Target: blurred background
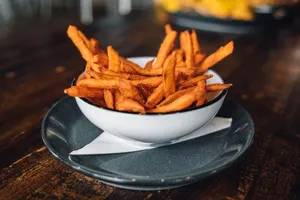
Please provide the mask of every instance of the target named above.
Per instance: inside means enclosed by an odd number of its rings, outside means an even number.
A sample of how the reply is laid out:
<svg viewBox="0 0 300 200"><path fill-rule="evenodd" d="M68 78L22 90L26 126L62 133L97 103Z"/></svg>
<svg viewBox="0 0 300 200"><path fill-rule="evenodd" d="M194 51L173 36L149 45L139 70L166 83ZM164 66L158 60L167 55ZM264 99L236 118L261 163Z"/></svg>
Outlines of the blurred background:
<svg viewBox="0 0 300 200"><path fill-rule="evenodd" d="M206 31L213 31L232 32L226 29L228 25L242 25L244 26L263 23L267 22L270 23L288 18L294 17L295 13L299 10L299 0L0 0L0 37L5 37L9 32L10 27L18 23L23 23L27 21L46 22L60 18L65 20L69 19L78 20L83 24L89 24L93 23L102 16L121 16L128 15L135 10L152 11L159 22L163 23L168 20L180 26L188 26L193 28L202 29Z"/></svg>
<svg viewBox="0 0 300 200"><path fill-rule="evenodd" d="M44 42L51 39L51 37L46 38L41 36L56 32L63 34L69 24L79 26L85 31L100 35L95 36L97 39L105 37L104 43L107 44L116 38L114 35L101 35L100 31L111 27L115 27L111 33L117 35L119 40L122 41L122 34L117 32L126 26L126 19L130 18L131 26L134 21L143 19L146 27L149 22L161 25L169 22L176 29L184 29L191 28L203 32L213 33L246 34L260 33L271 28L277 28L282 25L285 25L297 18L299 11L299 4L298 0L193 0L0 0L0 47L6 44L11 45L27 38L32 38L36 35L39 36L33 43Z"/></svg>
<svg viewBox="0 0 300 200"><path fill-rule="evenodd" d="M297 18L299 13L299 0L0 0L0 47L5 51L2 51L2 56L8 59L14 57L16 52L26 52L26 49L31 48L35 51L47 45L57 45L58 42L63 42L67 40L65 33L66 28L70 24L77 26L85 32L88 36L92 36L100 40L100 43L104 46L111 44L125 55L133 55L138 56L142 52L138 50L135 52L136 47L145 46L144 55L151 55L155 52L164 34L162 26L169 22L175 30L185 29L196 29L203 39L203 43L211 43L212 40L219 40L221 44L226 34L231 34L230 39L234 39L236 35L249 35L256 34L260 35L266 31L269 32L282 26L286 26ZM146 34L156 30L160 31L155 34ZM219 37L212 37L218 33Z"/></svg>

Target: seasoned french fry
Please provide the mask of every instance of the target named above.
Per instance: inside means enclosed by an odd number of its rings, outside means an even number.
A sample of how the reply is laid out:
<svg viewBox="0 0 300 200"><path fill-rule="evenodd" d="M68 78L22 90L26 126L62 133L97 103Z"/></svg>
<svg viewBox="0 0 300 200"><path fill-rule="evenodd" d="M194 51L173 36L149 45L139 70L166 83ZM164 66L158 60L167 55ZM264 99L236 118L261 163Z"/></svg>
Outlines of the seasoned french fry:
<svg viewBox="0 0 300 200"><path fill-rule="evenodd" d="M91 38L89 42L90 46L91 53L94 55L95 55L101 52L100 48L99 47L99 43L96 39L92 38Z"/></svg>
<svg viewBox="0 0 300 200"><path fill-rule="evenodd" d="M130 74L138 74L138 73L133 67L132 68L130 64L126 62L125 64L125 61L122 59L120 59L120 66L121 72L122 72Z"/></svg>
<svg viewBox="0 0 300 200"><path fill-rule="evenodd" d="M96 79L83 79L85 80L78 81L77 84L78 86L94 88L99 89L99 88L104 89L118 89L120 86L120 80L114 80Z"/></svg>
<svg viewBox="0 0 300 200"><path fill-rule="evenodd" d="M168 34L167 34L159 49L156 59L155 63L153 64L153 68L162 68L164 62L167 57L172 50L175 41L177 36L177 32L176 31L172 31Z"/></svg>
<svg viewBox="0 0 300 200"><path fill-rule="evenodd" d="M78 76L77 81L78 81L82 80L86 78L86 71L83 72L83 73Z"/></svg>
<svg viewBox="0 0 300 200"><path fill-rule="evenodd" d="M163 106L152 109L147 112L152 113L164 113L178 111L183 110L187 108L193 104L196 100L196 96L194 91L195 89L191 91L178 98L172 102Z"/></svg>
<svg viewBox="0 0 300 200"><path fill-rule="evenodd" d="M89 75L89 78L101 79L102 78L100 73L97 72L92 69L88 69L87 71L86 69L86 73Z"/></svg>
<svg viewBox="0 0 300 200"><path fill-rule="evenodd" d="M88 63L91 69L93 69L95 71L100 73L102 68L104 68L104 66L98 63Z"/></svg>
<svg viewBox="0 0 300 200"><path fill-rule="evenodd" d="M151 95L152 91L152 90L144 85L138 85L137 87L140 92L144 98L145 99L147 100L150 95Z"/></svg>
<svg viewBox="0 0 300 200"><path fill-rule="evenodd" d="M81 33L81 31L77 29L78 34L84 42L86 46L87 46L90 51L91 51L91 47L90 42L87 38L83 33L82 31Z"/></svg>
<svg viewBox="0 0 300 200"><path fill-rule="evenodd" d="M120 77L109 74L105 74L100 72L100 73L93 70L90 70L89 73L90 77L93 78L97 79L110 80L119 80L120 78Z"/></svg>
<svg viewBox="0 0 300 200"><path fill-rule="evenodd" d="M111 91L112 90L106 89L103 91L104 95L104 99L107 106L107 108L114 109L114 101L113 92Z"/></svg>
<svg viewBox="0 0 300 200"><path fill-rule="evenodd" d="M158 103L157 107L160 107L170 103L182 96L187 93L195 89L195 87L189 87L191 88L187 88L182 90L177 91L169 96L159 104Z"/></svg>
<svg viewBox="0 0 300 200"><path fill-rule="evenodd" d="M124 67L126 65L132 69L135 70L136 73L146 76L158 76L162 75L163 71L163 69L161 68L153 69L145 69L140 67L136 64L126 59L123 59L124 63ZM194 69L180 68L176 68L176 72L179 72L185 75L192 75L196 72L195 71Z"/></svg>
<svg viewBox="0 0 300 200"><path fill-rule="evenodd" d="M164 113L178 111L183 110L187 108L193 104L196 101L201 98L202 98L201 93L202 89L203 90L202 86L203 86L201 81L201 84L197 84L197 86L192 90L187 92L183 95L170 103L153 109L148 111L148 112L153 113ZM205 81L203 81L204 83L205 85Z"/></svg>
<svg viewBox="0 0 300 200"><path fill-rule="evenodd" d="M120 62L123 64L122 69L126 72L130 74L142 74L138 72L140 71L138 70L143 70L143 68L142 68L137 64L123 57L119 56Z"/></svg>
<svg viewBox="0 0 300 200"><path fill-rule="evenodd" d="M178 87L179 89L183 89L193 86L197 85L198 82L202 80L206 80L213 77L214 76L210 74L206 74L204 75L198 76L191 79L185 81L179 84Z"/></svg>
<svg viewBox="0 0 300 200"><path fill-rule="evenodd" d="M146 76L158 76L162 75L163 71L163 69L162 68L152 69L154 68L147 70L149 69L138 68L140 69L133 69L139 74ZM185 75L191 76L195 74L195 69L181 68L176 68L175 71L181 73Z"/></svg>
<svg viewBox="0 0 300 200"><path fill-rule="evenodd" d="M138 68L136 67L141 68L139 65L131 61L124 57L120 56L119 55L120 62L124 62L122 63L126 64L130 66L135 66L132 68Z"/></svg>
<svg viewBox="0 0 300 200"><path fill-rule="evenodd" d="M164 93L166 98L170 95L175 92L176 88L175 87L176 80L175 75L176 55L174 51L166 60L163 67L163 77L164 89Z"/></svg>
<svg viewBox="0 0 300 200"><path fill-rule="evenodd" d="M122 80L122 79L118 82L120 82L120 86L119 89L120 91L125 97L133 99L139 102L139 103L144 104L145 102L145 101L137 88L128 81L126 80Z"/></svg>
<svg viewBox="0 0 300 200"><path fill-rule="evenodd" d="M231 84L209 84L211 85L207 85L206 88L207 92L213 92L227 89L233 85Z"/></svg>
<svg viewBox="0 0 300 200"><path fill-rule="evenodd" d="M166 35L172 32L173 31L171 25L169 24L167 24L164 26Z"/></svg>
<svg viewBox="0 0 300 200"><path fill-rule="evenodd" d="M146 79L151 77L148 76L138 75L134 74L130 74L129 79L130 80L141 80Z"/></svg>
<svg viewBox="0 0 300 200"><path fill-rule="evenodd" d="M103 98L103 90L99 89L85 87L77 86L73 86L64 90L64 93L69 95L70 96L74 97L91 98Z"/></svg>
<svg viewBox="0 0 300 200"><path fill-rule="evenodd" d="M177 82L181 80L183 77L182 73L181 73L177 71L176 72L176 67L175 70L175 88L177 83Z"/></svg>
<svg viewBox="0 0 300 200"><path fill-rule="evenodd" d="M205 55L203 54L198 53L194 55L195 66L196 65L198 65L205 59Z"/></svg>
<svg viewBox="0 0 300 200"><path fill-rule="evenodd" d="M176 68L185 68L186 66L187 65L183 62L178 62L180 63L176 63Z"/></svg>
<svg viewBox="0 0 300 200"><path fill-rule="evenodd" d="M201 51L198 39L197 34L195 30L192 30L191 34L191 38L193 47L194 55L202 53L201 52Z"/></svg>
<svg viewBox="0 0 300 200"><path fill-rule="evenodd" d="M211 67L229 55L232 54L234 48L234 44L232 41L230 42L224 46L221 47L215 52L206 58L200 65L196 67L196 74L200 74L206 71Z"/></svg>
<svg viewBox="0 0 300 200"><path fill-rule="evenodd" d="M109 64L108 68L113 71L118 72L120 72L120 65L119 56L118 52L115 51L112 47L113 46L108 46L107 49L108 54Z"/></svg>
<svg viewBox="0 0 300 200"><path fill-rule="evenodd" d="M145 66L144 69L151 69L154 61L156 59L151 59L153 60L148 61Z"/></svg>
<svg viewBox="0 0 300 200"><path fill-rule="evenodd" d="M158 68L156 69L152 69L146 70L148 69L142 69L138 71L139 74L147 76L157 76L162 75L162 70L163 72L162 68Z"/></svg>
<svg viewBox="0 0 300 200"><path fill-rule="evenodd" d="M90 63L92 62L93 56L89 49L89 48L85 43L81 36L79 35L78 30L75 26L70 25L67 30L67 34L68 36L72 41L79 51L83 58L85 60Z"/></svg>
<svg viewBox="0 0 300 200"><path fill-rule="evenodd" d="M182 49L178 49L174 50L174 51L176 55L176 68L186 67L186 65L183 59L184 55L184 53Z"/></svg>
<svg viewBox="0 0 300 200"><path fill-rule="evenodd" d="M120 111L125 111L137 113L146 114L146 111L144 107L139 103L138 102L128 98L123 99L125 100L120 101L119 100L117 104L116 102L116 109Z"/></svg>
<svg viewBox="0 0 300 200"><path fill-rule="evenodd" d="M125 99L124 95L119 91L121 90L115 90L115 104L116 110L118 106L116 105Z"/></svg>
<svg viewBox="0 0 300 200"><path fill-rule="evenodd" d="M108 56L104 53L99 53L93 56L93 63L95 63L99 64L99 65L104 67L108 67Z"/></svg>
<svg viewBox="0 0 300 200"><path fill-rule="evenodd" d="M179 55L179 59L182 60L183 60L184 55L184 51L181 49L175 49L174 52L176 52L176 55ZM176 61L178 61L178 57L176 57Z"/></svg>
<svg viewBox="0 0 300 200"><path fill-rule="evenodd" d="M88 62L87 64L86 62L85 73L85 78L88 79L92 78L91 73L92 68L91 67ZM79 81L78 79L77 82Z"/></svg>
<svg viewBox="0 0 300 200"><path fill-rule="evenodd" d="M179 73L175 75L177 75L176 78L176 84L177 86L181 84L182 82L186 81L185 76L181 73L177 72L175 73Z"/></svg>
<svg viewBox="0 0 300 200"><path fill-rule="evenodd" d="M196 106L200 106L204 104L205 103L207 99L206 90L206 81L204 80L202 80L198 82L197 85L198 90L199 88L197 96L197 101Z"/></svg>
<svg viewBox="0 0 300 200"><path fill-rule="evenodd" d="M122 111L135 112L144 114L146 113L145 109L141 104L136 101L133 100L125 97L118 89L115 93L115 108L120 111Z"/></svg>
<svg viewBox="0 0 300 200"><path fill-rule="evenodd" d="M106 108L107 107L104 100L103 99L93 98L88 98L88 100L94 104L99 106L102 107Z"/></svg>
<svg viewBox="0 0 300 200"><path fill-rule="evenodd" d="M191 68L191 69L195 68L194 59L194 55L193 46L190 34L187 32L185 32L186 36L185 35L186 39L186 49L185 54L186 62L185 60L186 66L187 68Z"/></svg>
<svg viewBox="0 0 300 200"><path fill-rule="evenodd" d="M109 69L101 68L101 73L107 75L114 76L125 79L129 79L130 75L130 74L123 73L119 73L111 70Z"/></svg>
<svg viewBox="0 0 300 200"><path fill-rule="evenodd" d="M138 74L146 76L157 76L162 75L162 68L152 69L154 68L150 69L146 69L142 68L135 64L131 64L130 61L126 61L125 63L124 61L124 66L128 66L127 67L132 69Z"/></svg>
<svg viewBox="0 0 300 200"><path fill-rule="evenodd" d="M151 109L153 108L163 99L164 95L164 85L162 82L156 89L155 88L153 92L148 98L146 104L145 103L146 108Z"/></svg>
<svg viewBox="0 0 300 200"><path fill-rule="evenodd" d="M101 74L100 76L101 78L99 79L110 80L119 80L122 78L115 76L105 74Z"/></svg>
<svg viewBox="0 0 300 200"><path fill-rule="evenodd" d="M195 74L196 70L193 68L177 68L175 69L176 73L181 73L187 76L193 76Z"/></svg>
<svg viewBox="0 0 300 200"><path fill-rule="evenodd" d="M142 85L152 88L156 87L162 83L163 82L163 78L161 77L149 77L149 78L138 80L134 80L130 81L130 83L136 86L138 85Z"/></svg>
<svg viewBox="0 0 300 200"><path fill-rule="evenodd" d="M186 39L187 41L186 36L186 32L185 34L186 31L182 32L181 31L179 39L180 41L180 50L181 48L184 52L185 53L187 49L186 44Z"/></svg>

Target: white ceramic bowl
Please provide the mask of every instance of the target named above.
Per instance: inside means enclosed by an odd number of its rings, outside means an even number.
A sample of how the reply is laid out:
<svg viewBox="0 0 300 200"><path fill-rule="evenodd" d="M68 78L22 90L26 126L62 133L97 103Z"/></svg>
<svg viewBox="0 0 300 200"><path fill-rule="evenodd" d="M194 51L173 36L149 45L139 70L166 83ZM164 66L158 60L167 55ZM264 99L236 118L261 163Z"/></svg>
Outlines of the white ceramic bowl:
<svg viewBox="0 0 300 200"><path fill-rule="evenodd" d="M105 131L120 137L147 143L165 143L186 135L200 128L213 118L217 113L222 105L228 90L225 90L220 92L207 103L200 107L182 111L163 114L149 114L143 115L134 113L130 113L112 110L106 108L102 108L92 104L86 100L81 98L75 98L78 105L83 114L95 125ZM207 80L207 84L216 83L223 83L223 81L219 75L211 70L207 72L214 75L212 79ZM152 59L152 57L139 57L135 58L129 59L143 67L146 62Z"/></svg>

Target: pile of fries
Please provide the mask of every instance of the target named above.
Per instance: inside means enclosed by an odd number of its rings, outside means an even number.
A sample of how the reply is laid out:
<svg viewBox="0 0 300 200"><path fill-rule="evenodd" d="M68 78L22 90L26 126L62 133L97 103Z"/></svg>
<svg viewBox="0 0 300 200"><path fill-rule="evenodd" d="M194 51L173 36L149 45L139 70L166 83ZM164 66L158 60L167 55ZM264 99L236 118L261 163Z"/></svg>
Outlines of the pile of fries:
<svg viewBox="0 0 300 200"><path fill-rule="evenodd" d="M70 96L84 98L95 104L105 108L122 111L145 114L148 113L166 113L188 109L201 106L208 101L207 94L229 88L233 84L213 84L207 85L205 81L213 76L207 73L208 69L232 53L234 46L232 41L221 47L215 52L208 56L202 53L195 30L181 32L179 38L180 48L175 48L174 45L178 34L168 23L165 27L166 35L159 49L155 60L149 61L143 68L121 56L118 53L112 46L108 46L106 52L99 47L98 41L93 38L88 39L83 33L74 26L69 26L67 32L69 37L78 49L86 63L85 70L78 78L75 85L63 91Z"/></svg>

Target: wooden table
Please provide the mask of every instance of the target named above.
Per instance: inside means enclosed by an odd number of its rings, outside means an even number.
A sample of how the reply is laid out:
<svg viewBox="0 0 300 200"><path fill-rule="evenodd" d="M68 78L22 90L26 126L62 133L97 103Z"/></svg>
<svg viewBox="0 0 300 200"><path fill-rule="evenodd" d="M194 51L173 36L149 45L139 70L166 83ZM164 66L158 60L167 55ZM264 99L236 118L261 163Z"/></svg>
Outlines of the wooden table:
<svg viewBox="0 0 300 200"><path fill-rule="evenodd" d="M65 19L55 19L49 23L23 23L12 27L11 34L2 40L0 46L0 103L1 107L0 122L0 199L126 199L262 199L300 199L300 139L298 122L300 115L300 36L299 22L296 21L265 34L254 36L239 36L199 33L200 42L205 52L209 53L231 40L235 41L235 52L231 57L223 61L214 68L226 81L235 84L229 93L228 98L233 99L246 108L253 118L256 130L254 143L252 149L247 156L238 162L233 167L203 181L177 189L151 192L141 192L119 189L103 184L99 181L73 171L56 160L47 150L43 144L40 135L41 120L52 104L64 96L63 89L69 86L70 82L83 68L83 61L73 45L66 36L65 31L69 23L77 25L77 21ZM164 31L161 25L155 24L148 12L137 16L109 21L101 19L90 26L80 26L88 36L96 37L104 48L111 43L123 56L154 56L164 35Z"/></svg>

